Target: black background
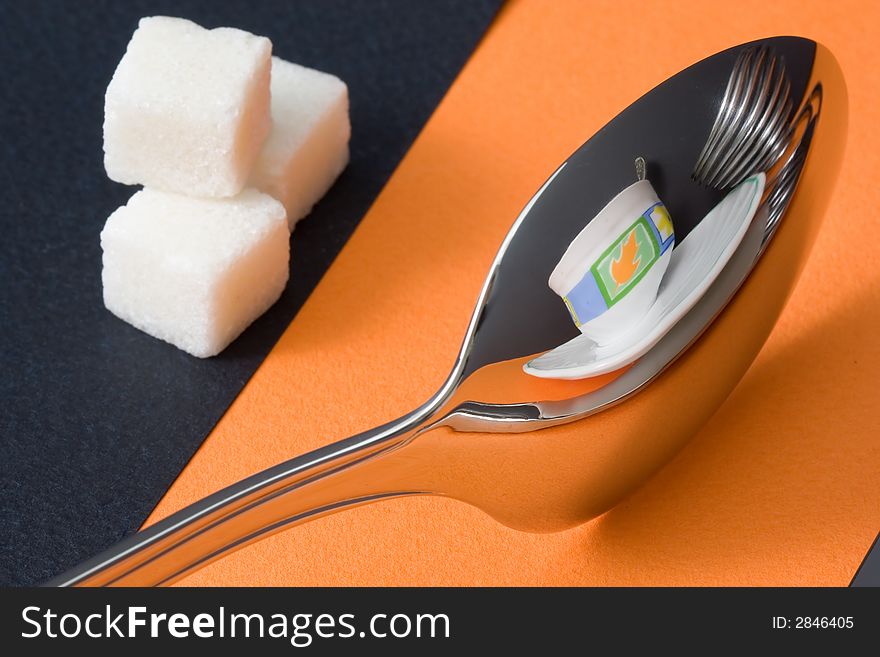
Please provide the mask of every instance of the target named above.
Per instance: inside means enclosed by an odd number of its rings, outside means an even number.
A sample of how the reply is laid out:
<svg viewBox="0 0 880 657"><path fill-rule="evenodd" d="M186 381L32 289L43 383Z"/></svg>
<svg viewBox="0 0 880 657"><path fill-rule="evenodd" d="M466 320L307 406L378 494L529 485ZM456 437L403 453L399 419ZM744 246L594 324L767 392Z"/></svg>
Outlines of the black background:
<svg viewBox="0 0 880 657"><path fill-rule="evenodd" d="M500 4L498 0L319 0L283 2L101 1L4 0L0 25L0 60L3 70L0 98L0 278L0 572L0 584L29 584L43 581L137 529L276 341L353 230L468 57ZM330 193L294 231L290 282L280 301L219 357L201 361L129 327L104 309L101 297L99 233L107 216L135 191L106 179L102 161L103 92L141 15L181 15L207 27L234 26L272 38L277 56L336 74L349 84L353 131L350 165Z"/></svg>

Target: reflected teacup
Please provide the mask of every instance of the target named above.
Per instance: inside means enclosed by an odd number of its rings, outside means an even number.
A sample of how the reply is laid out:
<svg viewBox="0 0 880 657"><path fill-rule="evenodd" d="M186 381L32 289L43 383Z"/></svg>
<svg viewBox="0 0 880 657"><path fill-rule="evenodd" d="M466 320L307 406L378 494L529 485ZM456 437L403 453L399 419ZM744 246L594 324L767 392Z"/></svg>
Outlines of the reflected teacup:
<svg viewBox="0 0 880 657"><path fill-rule="evenodd" d="M598 344L606 344L627 333L644 315L655 301L661 280L669 264L675 239L671 217L648 180L639 180L616 195L576 236L550 276L549 285L564 301L577 327Z"/></svg>

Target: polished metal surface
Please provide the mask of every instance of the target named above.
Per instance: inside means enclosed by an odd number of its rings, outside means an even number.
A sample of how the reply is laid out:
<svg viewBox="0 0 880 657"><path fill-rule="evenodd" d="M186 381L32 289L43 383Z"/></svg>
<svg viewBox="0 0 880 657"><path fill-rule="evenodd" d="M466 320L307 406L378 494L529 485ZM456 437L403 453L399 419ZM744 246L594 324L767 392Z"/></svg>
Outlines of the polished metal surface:
<svg viewBox="0 0 880 657"><path fill-rule="evenodd" d="M784 59L774 53L770 47L763 45L742 50L732 72L715 122L692 175L697 182L720 189L731 188L753 172L768 170L785 150L791 133L789 119L794 108L791 96L791 84L786 73Z"/></svg>
<svg viewBox="0 0 880 657"><path fill-rule="evenodd" d="M768 182L765 202L768 208L767 233L765 237L765 243L770 239L791 200L805 165L815 127L821 111L822 97L822 86L819 82L813 89L790 128L791 136L789 144L790 152L787 158L782 158L783 165L777 167L776 175Z"/></svg>
<svg viewBox="0 0 880 657"><path fill-rule="evenodd" d="M534 531L553 531L579 524L602 512L664 462L721 403L762 345L797 275L793 264L802 261L819 220L814 210L801 233L785 220L808 161L824 92L845 117L846 101L841 82L832 94L823 89L815 61L817 44L804 39L778 38L725 51L680 73L632 105L563 163L540 188L519 215L494 258L450 374L440 389L418 408L395 421L282 463L207 497L144 530L53 581L50 585L166 585L231 551L290 526L340 510L402 495L429 494L451 496L479 507L506 525ZM633 158L644 152L648 171L684 231L718 201L720 193L691 182L690 167L715 116L712 102L692 97L693 115L683 116L681 90L700 88L726 102L744 93L728 83L730 69L757 71L763 87L774 89L777 75L771 50L785 50L793 79L775 97L803 99L803 109L782 130L798 137L777 148L778 126L766 133L771 149L779 163L768 162L768 186L757 216L730 262L697 305L649 353L626 370L594 380L561 382L530 377L521 370L523 361L566 340L573 329L565 311L545 282L554 263L587 218L631 179ZM620 445L609 451L606 434L567 439L529 432L581 420L584 426L634 402L643 404L631 429L619 417ZM637 451L628 450L631 430L645 436L639 417L656 417L658 403L667 411L681 394L687 394L687 412L671 415ZM753 147L721 134L707 160L736 168L753 159ZM700 336L715 326L725 327L742 342L720 357ZM768 317L751 322L746 302L766 304ZM842 137L825 142L833 174ZM833 58L823 53L822 66L838 75ZM699 390L681 391L698 374L702 378ZM780 227L786 227L785 243L773 239Z"/></svg>

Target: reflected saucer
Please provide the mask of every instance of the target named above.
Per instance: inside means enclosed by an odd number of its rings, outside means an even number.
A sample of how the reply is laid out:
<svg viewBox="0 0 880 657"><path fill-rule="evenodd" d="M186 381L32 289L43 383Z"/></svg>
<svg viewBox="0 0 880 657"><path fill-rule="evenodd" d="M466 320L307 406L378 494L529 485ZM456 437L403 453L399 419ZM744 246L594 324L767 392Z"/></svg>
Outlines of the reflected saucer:
<svg viewBox="0 0 880 657"><path fill-rule="evenodd" d="M566 343L526 363L523 368L526 373L540 378L581 379L614 371L633 362L648 352L694 305L706 291L724 267L742 240L759 204L766 181L764 173L749 177L734 189L717 205L703 219L673 251L670 264L661 282L655 302L642 318L613 341L600 345L586 335L580 335Z"/></svg>

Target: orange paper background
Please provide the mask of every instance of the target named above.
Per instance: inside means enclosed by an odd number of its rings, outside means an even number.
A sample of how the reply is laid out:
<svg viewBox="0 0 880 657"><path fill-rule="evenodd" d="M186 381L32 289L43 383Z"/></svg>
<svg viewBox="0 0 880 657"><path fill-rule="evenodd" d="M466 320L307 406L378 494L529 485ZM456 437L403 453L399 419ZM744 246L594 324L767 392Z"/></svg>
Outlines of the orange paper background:
<svg viewBox="0 0 880 657"><path fill-rule="evenodd" d="M875 35L880 23L880 3L865 1L609 2L517 0L505 8L336 262L258 371L156 509L151 522L220 487L277 462L400 415L424 401L442 381L452 363L487 267L516 214L556 165L626 105L680 69L723 48L766 35L795 34L820 40L838 57L849 86L851 115L847 155L835 196L802 279L765 348L727 402L676 459L620 505L593 522L560 534L532 535L505 528L472 507L447 499L407 498L345 512L288 531L248 547L181 581L186 585L847 585L880 525L880 426L877 385L880 380L880 196L873 175L878 169L880 64ZM550 430L577 433L577 424Z"/></svg>

